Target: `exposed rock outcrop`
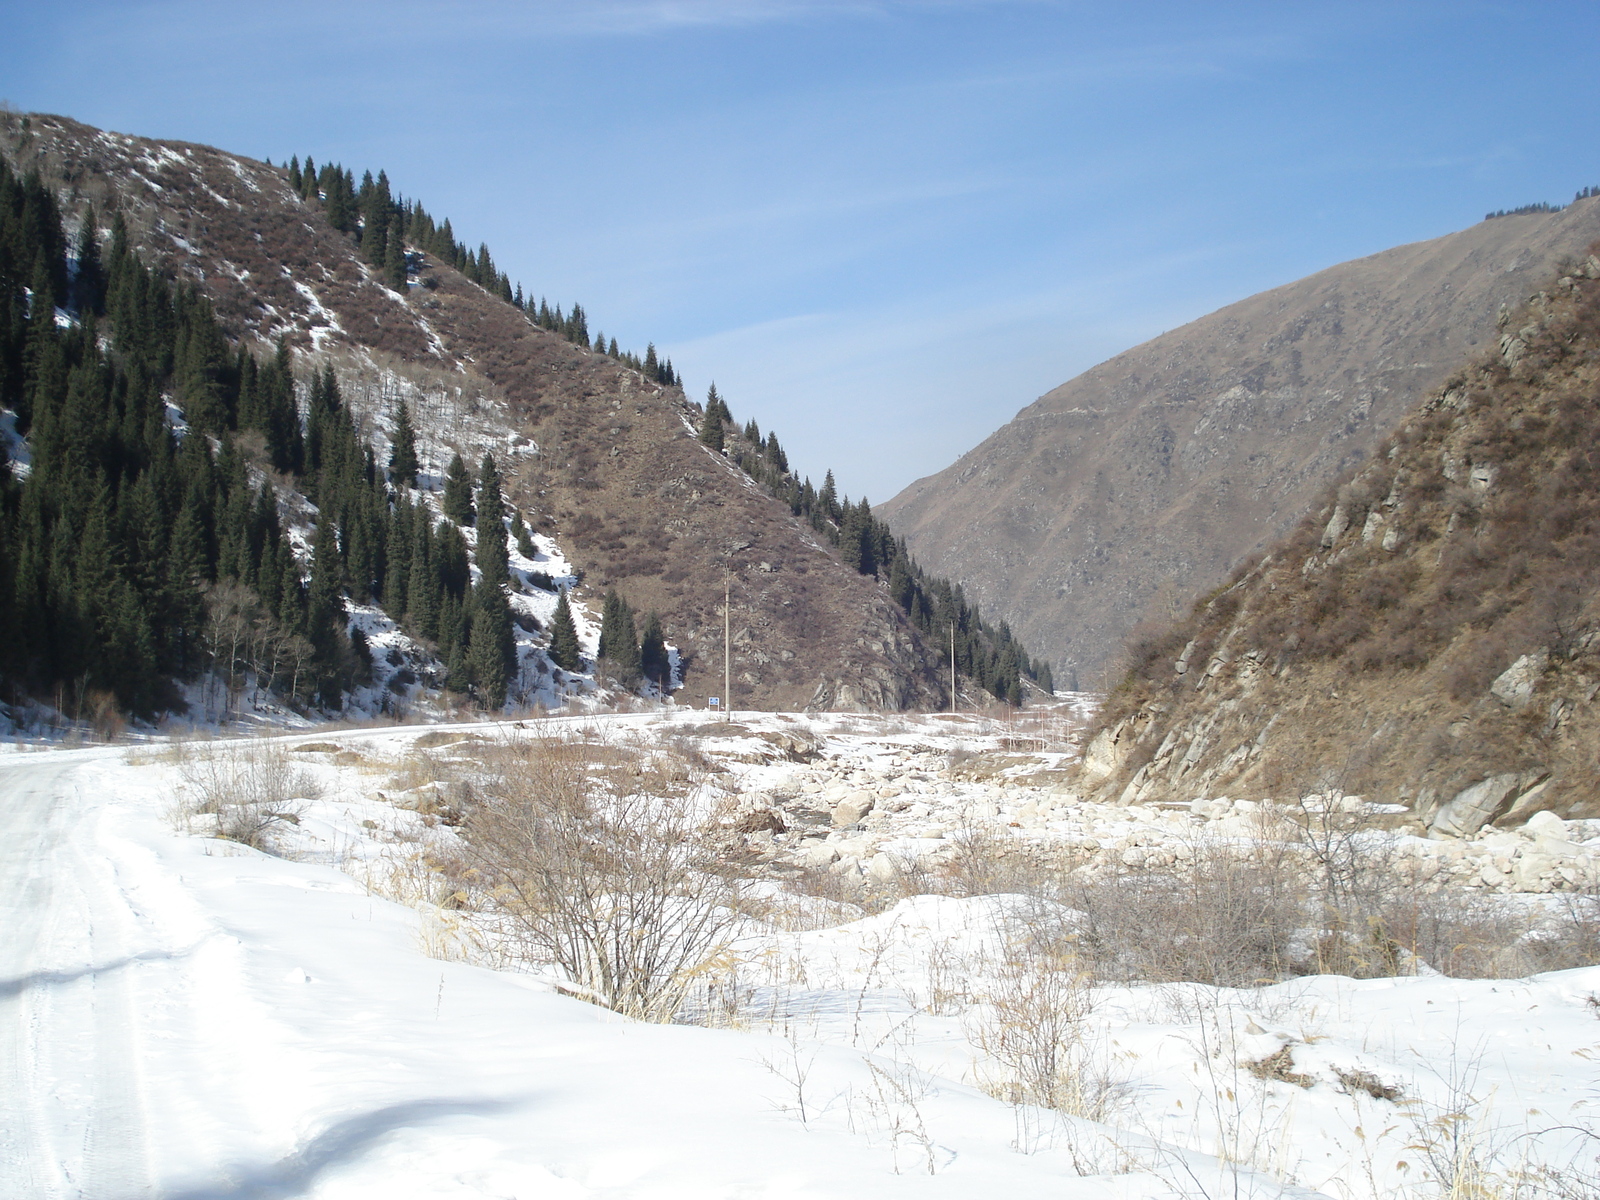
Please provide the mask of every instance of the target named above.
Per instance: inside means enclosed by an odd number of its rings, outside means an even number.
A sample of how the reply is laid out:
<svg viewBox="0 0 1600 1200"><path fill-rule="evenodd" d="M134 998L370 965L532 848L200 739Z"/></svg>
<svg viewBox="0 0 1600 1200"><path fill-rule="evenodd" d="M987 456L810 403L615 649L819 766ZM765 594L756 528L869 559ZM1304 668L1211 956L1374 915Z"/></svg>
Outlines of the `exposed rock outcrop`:
<svg viewBox="0 0 1600 1200"><path fill-rule="evenodd" d="M1579 817L1600 814L1594 782L1600 736L1600 420L1600 285L1583 266L1554 279L1515 314L1503 314L1523 346L1512 362L1497 347L1457 373L1407 416L1371 460L1305 515L1291 534L1245 564L1184 621L1142 640L1133 650L1133 668L1108 700L1074 779L1086 795L1107 803L1183 802L1221 795L1254 799L1355 793L1411 808L1436 836L1467 837L1488 825L1519 823L1542 809Z"/></svg>

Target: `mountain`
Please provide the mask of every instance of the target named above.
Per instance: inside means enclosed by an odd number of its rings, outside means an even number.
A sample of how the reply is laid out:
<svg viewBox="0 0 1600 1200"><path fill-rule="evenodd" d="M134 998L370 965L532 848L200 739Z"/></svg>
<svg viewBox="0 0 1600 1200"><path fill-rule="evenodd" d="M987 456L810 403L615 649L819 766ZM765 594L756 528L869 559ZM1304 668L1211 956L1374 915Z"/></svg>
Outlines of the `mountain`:
<svg viewBox="0 0 1600 1200"><path fill-rule="evenodd" d="M58 301L54 328L27 299L32 249L10 245L9 351L19 396L33 385L40 346L60 340L90 368L100 352L82 341L75 254L111 253L111 216L154 282L124 262L139 302L158 293L162 348L153 358L174 429L201 428L240 481L230 502L245 515L264 486L268 540L282 541L302 621L318 584L312 562L323 522L313 494L316 475L297 458L323 412L354 441L334 549L345 564L358 542L363 570L347 564L337 605L374 652L376 683L414 700L424 684L449 685L446 643L420 635L365 565L383 556L383 535L346 520L394 521L397 503L437 521L448 463L459 453L475 480L480 459L494 456L515 542L525 519L530 555L511 554L512 700L553 702L589 686L603 597L615 589L639 620L658 612L684 700L697 705L722 692L724 582L730 590L735 706L897 709L941 703L944 626L930 646L878 575L889 559L846 566L831 544L841 533L826 510L805 523L734 461L740 430L732 425L727 455L700 440L705 410L685 397L669 366L590 341L583 314L522 300L482 247L469 252L417 206L391 199L385 176L355 188L354 174L325 164L317 176L201 146L103 132L58 116L0 113L0 153L18 181L37 176L37 193L15 182L15 230L33 230ZM106 578L72 583L103 590L65 619L91 659L105 639L151 637L126 610L156 594L140 587L125 507L139 468L115 467L101 499L66 501L53 545L108 528ZM249 403L245 379L283 379L290 429L252 428L233 408ZM586 662L579 672L560 672L549 655L558 597L569 592ZM76 676L80 700L98 668L63 660L47 670L38 644L18 651L34 691ZM417 488L384 484L402 408L415 427ZM465 632L481 573L464 574L483 530L441 533L465 542L453 613ZM203 504L213 577L231 534L224 512ZM97 371L122 372L130 332L105 315L115 334ZM992 665L1006 648L974 626L970 638ZM55 562L61 580L72 574L68 560L12 547L24 562ZM182 486L152 489L175 522ZM128 444L135 459L165 436L146 430ZM48 616L52 583L27 602ZM50 235L44 209L60 211L62 235ZM86 242L81 229L90 210L102 225ZM265 570L258 543L243 576Z"/></svg>
<svg viewBox="0 0 1600 1200"><path fill-rule="evenodd" d="M1354 794L1404 807L1436 833L1471 834L1488 821L1520 819L1544 809L1582 818L1600 813L1593 786L1600 728L1600 363L1600 262L1598 241L1587 256L1503 318L1494 347L1453 372L1377 446L1375 455L1305 513L1289 535L1246 563L1187 618L1136 643L1129 674L1109 697L1074 783L1087 794L1129 802Z"/></svg>
<svg viewBox="0 0 1600 1200"><path fill-rule="evenodd" d="M1236 303L1126 352L1047 393L947 469L916 482L879 509L922 563L962 584L970 596L1056 665L1058 681L1095 687L1114 668L1124 637L1142 621L1169 621L1194 596L1220 583L1233 565L1286 531L1331 480L1364 458L1395 423L1472 350L1492 342L1498 310L1518 303L1565 259L1600 237L1600 200L1589 198L1553 214L1505 215L1460 232L1349 262Z"/></svg>

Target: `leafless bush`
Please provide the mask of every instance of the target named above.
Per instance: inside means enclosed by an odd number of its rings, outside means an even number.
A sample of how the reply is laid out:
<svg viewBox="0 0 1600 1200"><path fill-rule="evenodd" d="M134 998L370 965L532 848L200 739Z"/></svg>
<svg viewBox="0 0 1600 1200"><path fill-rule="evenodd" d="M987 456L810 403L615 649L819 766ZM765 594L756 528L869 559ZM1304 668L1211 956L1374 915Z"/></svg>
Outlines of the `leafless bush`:
<svg viewBox="0 0 1600 1200"><path fill-rule="evenodd" d="M1293 972L1295 933L1304 923L1308 905L1291 856L1269 843L1247 848L1200 843L1190 847L1188 857L1161 872L1131 870L1078 882L1066 889L1065 901L1079 913L1080 944L1101 978L1149 982L1188 981L1228 986L1252 986L1281 980Z"/></svg>
<svg viewBox="0 0 1600 1200"><path fill-rule="evenodd" d="M1551 970L1600 964L1600 883L1591 878L1582 888L1558 896L1558 908L1552 920L1534 941L1543 963L1541 969Z"/></svg>
<svg viewBox="0 0 1600 1200"><path fill-rule="evenodd" d="M986 1082L986 1091L1012 1104L1036 1106L1091 1120L1105 1120L1122 1095L1089 1031L1087 1019L1092 1009L1091 981L1083 962L1075 957L1055 958L1019 946L994 972L986 1004L977 1007L969 1035L997 1068Z"/></svg>
<svg viewBox="0 0 1600 1200"><path fill-rule="evenodd" d="M187 756L179 767L187 795L187 812L214 816L218 836L262 850L272 850L284 825L298 825L308 803L320 797L320 788L311 775L293 764L282 746L260 745L246 748L225 748Z"/></svg>
<svg viewBox="0 0 1600 1200"><path fill-rule="evenodd" d="M736 884L722 871L699 810L699 788L634 751L611 747L597 764L589 746L552 735L517 741L494 753L464 823L465 853L481 900L508 919L530 958L556 967L575 993L619 1012L651 1021L671 1020L697 976L711 969L730 941L736 920Z"/></svg>

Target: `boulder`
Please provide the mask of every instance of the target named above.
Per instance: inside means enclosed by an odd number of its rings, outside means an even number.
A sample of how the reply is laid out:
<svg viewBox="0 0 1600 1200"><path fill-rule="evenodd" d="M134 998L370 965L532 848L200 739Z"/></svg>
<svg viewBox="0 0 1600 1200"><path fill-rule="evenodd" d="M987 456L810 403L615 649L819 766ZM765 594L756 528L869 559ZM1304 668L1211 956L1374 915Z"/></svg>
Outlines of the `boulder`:
<svg viewBox="0 0 1600 1200"><path fill-rule="evenodd" d="M850 795L838 802L833 809L832 818L835 825L842 827L854 825L860 822L874 808L875 798L866 793L859 792Z"/></svg>
<svg viewBox="0 0 1600 1200"><path fill-rule="evenodd" d="M825 842L812 840L803 844L798 853L801 863L808 868L819 869L827 867L840 857L837 847Z"/></svg>
<svg viewBox="0 0 1600 1200"><path fill-rule="evenodd" d="M1464 788L1434 816L1430 829L1436 837L1469 837L1509 808L1522 790L1522 776L1511 773L1495 775Z"/></svg>
<svg viewBox="0 0 1600 1200"><path fill-rule="evenodd" d="M882 882L889 882L898 877L899 872L898 865L888 853L880 852L871 857L865 864L865 873L870 877Z"/></svg>
<svg viewBox="0 0 1600 1200"><path fill-rule="evenodd" d="M1542 648L1532 653L1522 655L1509 667L1494 680L1490 687L1490 693L1507 706L1519 710L1526 708L1531 701L1535 687L1548 665L1548 652Z"/></svg>
<svg viewBox="0 0 1600 1200"><path fill-rule="evenodd" d="M1565 821L1553 812L1546 810L1536 813L1528 819L1524 828L1529 836L1555 838L1565 840L1567 836L1567 826Z"/></svg>

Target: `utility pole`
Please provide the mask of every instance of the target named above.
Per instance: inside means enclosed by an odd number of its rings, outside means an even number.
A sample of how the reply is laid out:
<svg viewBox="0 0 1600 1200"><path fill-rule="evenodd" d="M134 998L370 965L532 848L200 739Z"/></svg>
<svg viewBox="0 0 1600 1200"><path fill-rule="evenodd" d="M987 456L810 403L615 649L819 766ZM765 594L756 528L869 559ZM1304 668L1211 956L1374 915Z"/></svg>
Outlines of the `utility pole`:
<svg viewBox="0 0 1600 1200"><path fill-rule="evenodd" d="M956 713L958 705L956 681L956 668L954 634L954 623L952 619L949 630L951 694L951 704L950 709L952 714Z"/></svg>
<svg viewBox="0 0 1600 1200"><path fill-rule="evenodd" d="M729 576L725 575L724 634L724 712L730 714L732 710L731 681L731 586Z"/></svg>

